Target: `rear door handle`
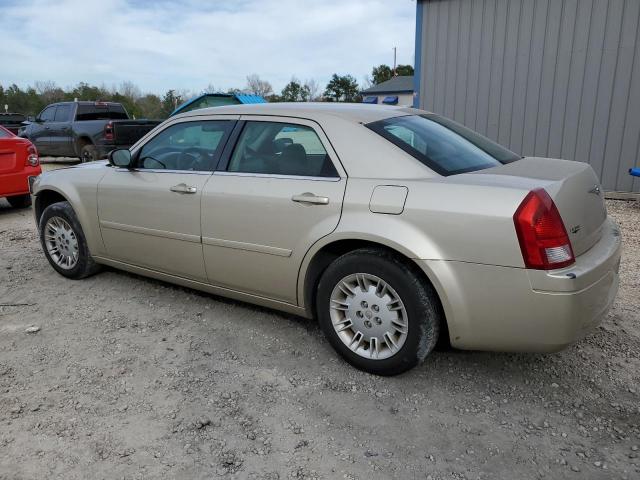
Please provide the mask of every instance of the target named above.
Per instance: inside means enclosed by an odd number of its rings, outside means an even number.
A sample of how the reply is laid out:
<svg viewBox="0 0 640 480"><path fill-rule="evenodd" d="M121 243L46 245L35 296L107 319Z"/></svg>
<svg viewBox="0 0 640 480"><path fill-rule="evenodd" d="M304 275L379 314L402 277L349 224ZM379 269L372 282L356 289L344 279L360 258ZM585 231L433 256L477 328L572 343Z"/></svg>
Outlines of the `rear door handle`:
<svg viewBox="0 0 640 480"><path fill-rule="evenodd" d="M329 205L329 198L322 196L317 196L309 192L304 193L299 195L295 195L292 197L292 201L300 203L318 205Z"/></svg>
<svg viewBox="0 0 640 480"><path fill-rule="evenodd" d="M194 186L189 186L183 183L170 187L170 191L178 193L189 194L194 194L197 192L197 188Z"/></svg>

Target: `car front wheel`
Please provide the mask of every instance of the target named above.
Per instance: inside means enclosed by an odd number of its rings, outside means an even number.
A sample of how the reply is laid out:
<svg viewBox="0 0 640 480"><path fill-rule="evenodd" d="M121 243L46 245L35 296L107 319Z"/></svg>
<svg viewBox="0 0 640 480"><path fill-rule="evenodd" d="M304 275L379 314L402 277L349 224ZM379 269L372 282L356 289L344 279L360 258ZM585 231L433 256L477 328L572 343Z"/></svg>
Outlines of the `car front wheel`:
<svg viewBox="0 0 640 480"><path fill-rule="evenodd" d="M73 209L68 202L59 202L51 205L45 209L39 222L40 239L46 258L55 270L63 276L74 279L80 279L96 273L99 269L99 265L95 263L90 254L84 233Z"/></svg>
<svg viewBox="0 0 640 480"><path fill-rule="evenodd" d="M410 369L423 361L437 343L442 315L439 300L433 288L418 272L416 267L408 265L405 261L392 253L376 249L361 249L346 254L335 260L324 272L318 285L316 306L319 322L329 341L342 357L357 368L377 375L395 375Z"/></svg>

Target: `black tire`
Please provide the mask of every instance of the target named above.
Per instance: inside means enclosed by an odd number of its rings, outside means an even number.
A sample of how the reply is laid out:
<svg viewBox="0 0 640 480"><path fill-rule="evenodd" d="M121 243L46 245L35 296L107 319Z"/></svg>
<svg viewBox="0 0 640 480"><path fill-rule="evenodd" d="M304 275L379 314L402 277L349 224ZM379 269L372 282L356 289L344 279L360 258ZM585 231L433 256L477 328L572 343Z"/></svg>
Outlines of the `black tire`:
<svg viewBox="0 0 640 480"><path fill-rule="evenodd" d="M96 148L93 144L87 143L82 146L80 150L80 159L82 163L94 161L99 159L98 156L98 152Z"/></svg>
<svg viewBox="0 0 640 480"><path fill-rule="evenodd" d="M7 197L7 200L11 206L11 207L16 208L25 208L30 207L32 203L31 196L28 194L23 195L13 196Z"/></svg>
<svg viewBox="0 0 640 480"><path fill-rule="evenodd" d="M100 266L92 258L81 226L73 209L69 203L65 201L52 204L45 209L41 217L38 225L41 244L46 257L53 268L60 274L68 278L75 279L81 279L92 275L96 273L100 270ZM51 256L47 248L45 240L45 228L48 221L53 217L59 217L66 221L71 227L78 243L78 259L75 265L71 269L66 269L59 266Z"/></svg>
<svg viewBox="0 0 640 480"><path fill-rule="evenodd" d="M440 301L433 287L419 273L417 266L412 266L399 256L381 249L367 248L353 251L343 255L330 264L323 274L318 285L316 301L317 316L321 327L332 346L345 360L358 369L374 374L387 376L400 374L421 363L433 349L437 343L443 316ZM363 273L374 275L383 280L396 291L406 308L408 329L405 342L395 354L385 359L370 359L357 354L345 345L334 329L330 313L330 300L333 289L343 278L356 273Z"/></svg>

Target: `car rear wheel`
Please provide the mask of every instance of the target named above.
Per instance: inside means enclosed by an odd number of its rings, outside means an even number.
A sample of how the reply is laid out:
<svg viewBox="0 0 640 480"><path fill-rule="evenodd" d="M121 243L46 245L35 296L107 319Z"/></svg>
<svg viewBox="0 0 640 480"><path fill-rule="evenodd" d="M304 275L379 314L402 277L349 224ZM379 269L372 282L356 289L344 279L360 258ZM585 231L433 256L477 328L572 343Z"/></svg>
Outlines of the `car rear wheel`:
<svg viewBox="0 0 640 480"><path fill-rule="evenodd" d="M45 209L39 222L39 230L42 247L48 261L57 272L66 277L74 279L82 279L99 271L99 265L95 263L90 254L84 234L73 209L68 202L59 202L51 205Z"/></svg>
<svg viewBox="0 0 640 480"><path fill-rule="evenodd" d="M31 206L31 196L28 194L24 195L19 195L15 196L7 197L7 200L13 208L25 208Z"/></svg>
<svg viewBox="0 0 640 480"><path fill-rule="evenodd" d="M316 306L319 322L330 343L351 365L370 373L384 375L395 375L410 369L420 363L433 349L437 343L442 317L439 300L432 286L421 277L415 269L399 257L383 250L371 249L361 249L343 255L330 264L322 276L318 285Z"/></svg>

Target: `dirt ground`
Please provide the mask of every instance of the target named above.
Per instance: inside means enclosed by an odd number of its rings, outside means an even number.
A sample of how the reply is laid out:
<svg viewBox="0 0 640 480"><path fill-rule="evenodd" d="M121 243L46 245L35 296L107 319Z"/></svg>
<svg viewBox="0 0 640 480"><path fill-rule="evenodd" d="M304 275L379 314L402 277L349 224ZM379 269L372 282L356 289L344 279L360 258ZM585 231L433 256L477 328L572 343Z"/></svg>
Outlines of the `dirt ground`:
<svg viewBox="0 0 640 480"><path fill-rule="evenodd" d="M640 207L632 202L608 201L609 212L621 225L625 247L618 300L602 326L579 344L553 355L523 355L443 350L434 352L422 366L396 378L373 377L351 368L336 356L314 322L112 270L82 281L68 281L54 272L41 252L30 209L15 211L0 199L0 385L0 479L270 479L346 478L351 479L640 479ZM36 334L24 332L32 325L41 328Z"/></svg>

